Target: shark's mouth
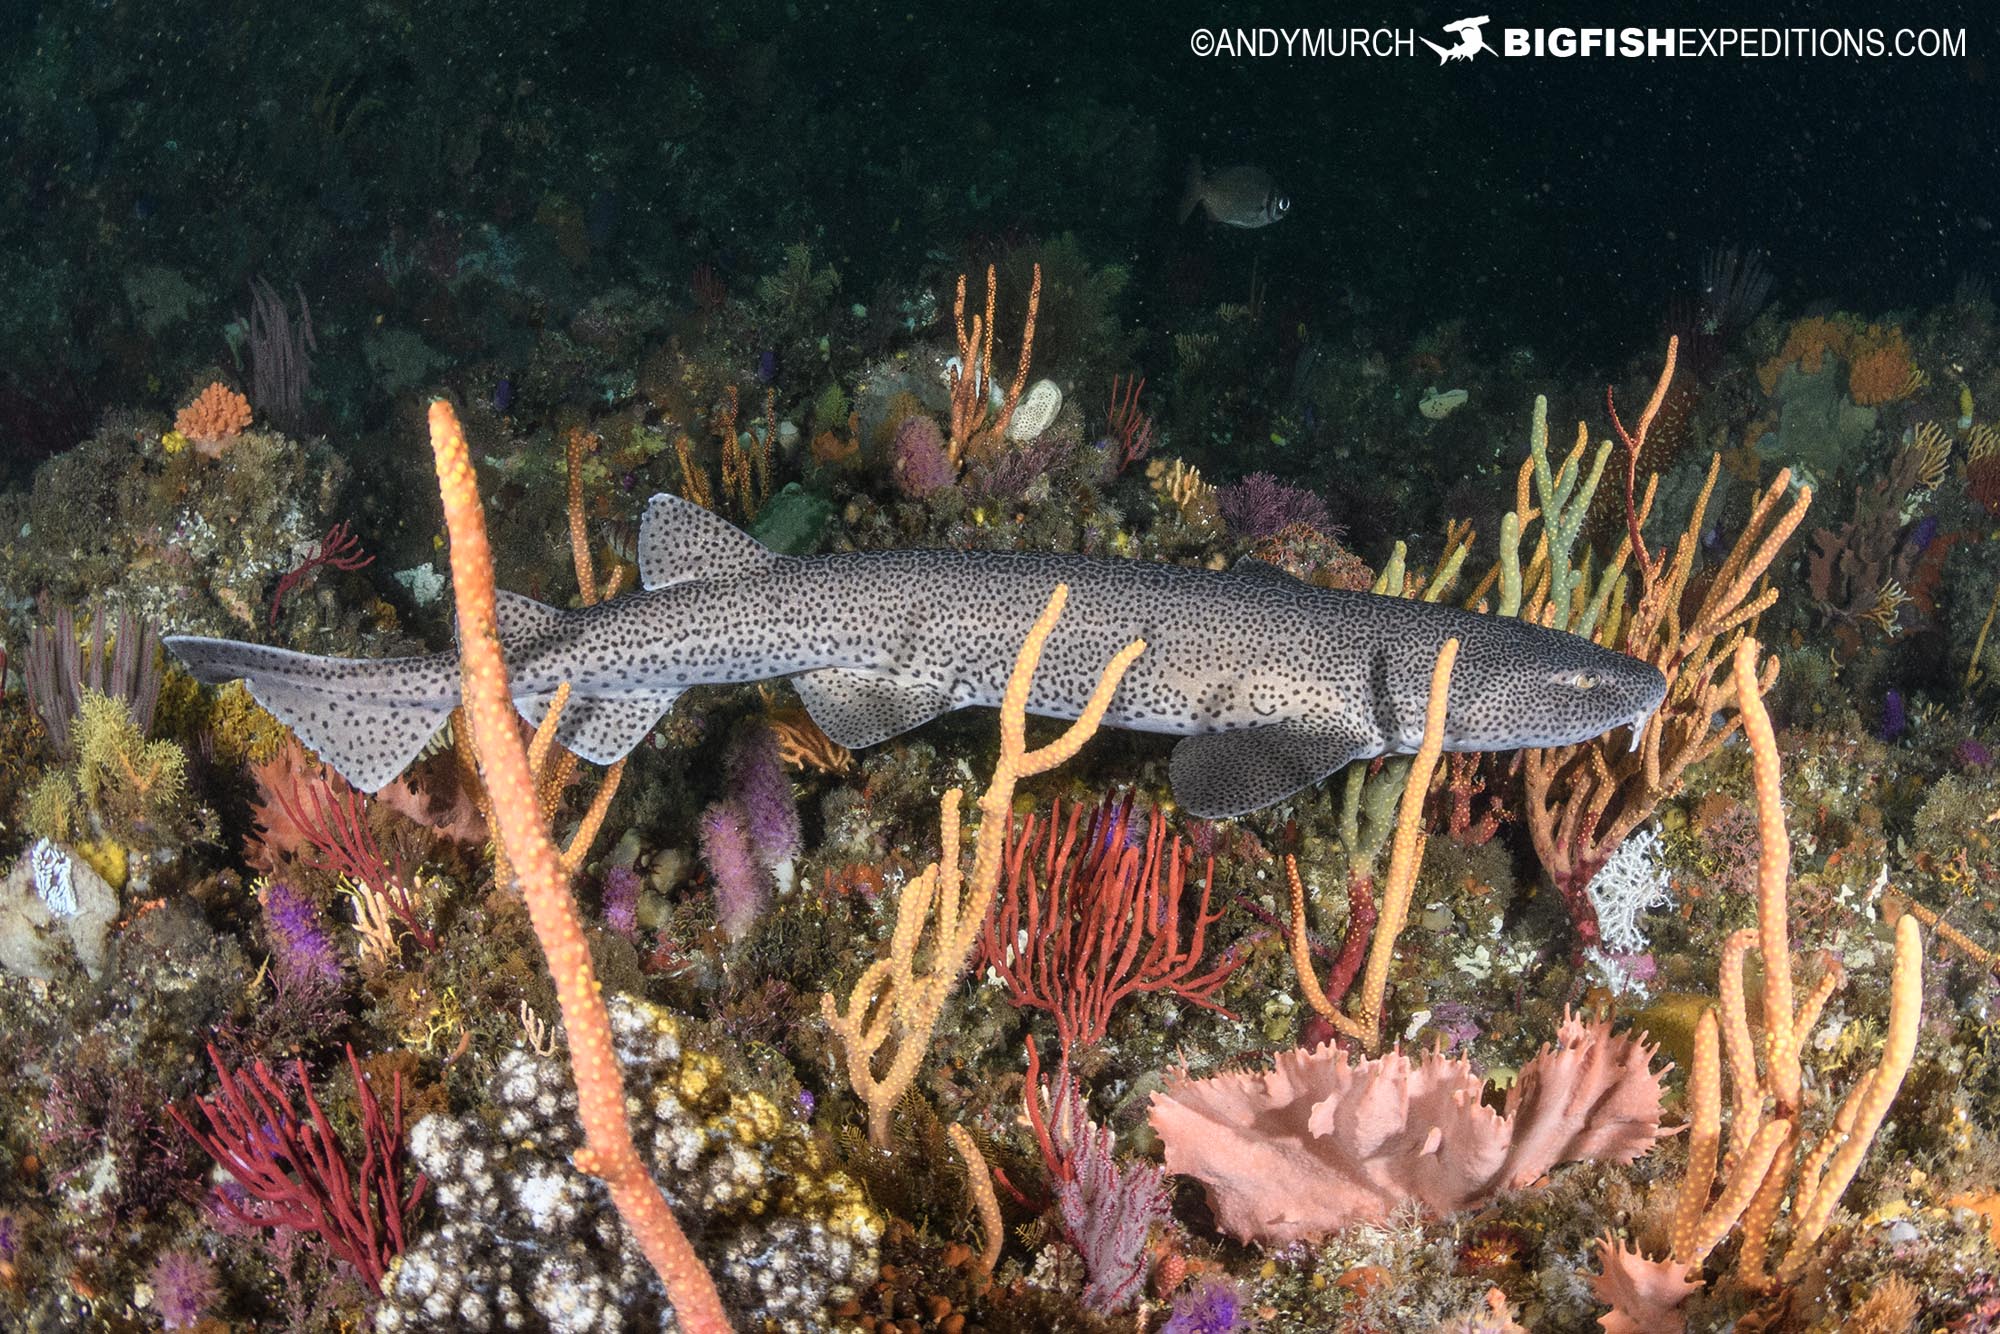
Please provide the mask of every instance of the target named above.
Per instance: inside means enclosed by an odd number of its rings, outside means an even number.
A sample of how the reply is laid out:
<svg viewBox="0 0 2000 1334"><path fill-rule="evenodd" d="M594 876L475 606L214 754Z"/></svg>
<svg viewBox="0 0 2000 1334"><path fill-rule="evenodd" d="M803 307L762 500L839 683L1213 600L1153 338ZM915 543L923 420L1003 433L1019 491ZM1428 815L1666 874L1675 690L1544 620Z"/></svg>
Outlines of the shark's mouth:
<svg viewBox="0 0 2000 1334"><path fill-rule="evenodd" d="M1639 748L1646 729L1655 710L1649 708L1634 715L1627 724L1630 728L1630 741L1627 753L1636 752Z"/></svg>

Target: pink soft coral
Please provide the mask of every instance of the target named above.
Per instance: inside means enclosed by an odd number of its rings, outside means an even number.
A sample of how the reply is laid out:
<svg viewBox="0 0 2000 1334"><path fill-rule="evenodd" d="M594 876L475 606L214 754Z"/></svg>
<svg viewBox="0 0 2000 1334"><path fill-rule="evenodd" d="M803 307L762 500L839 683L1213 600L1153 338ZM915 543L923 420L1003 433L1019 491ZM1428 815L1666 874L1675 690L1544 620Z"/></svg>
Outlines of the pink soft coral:
<svg viewBox="0 0 2000 1334"><path fill-rule="evenodd" d="M1669 1260L1655 1261L1607 1236L1598 1242L1602 1275L1589 1278L1597 1298L1613 1309L1598 1319L1605 1334L1682 1334L1686 1320L1678 1308L1702 1285L1689 1277L1690 1266Z"/></svg>
<svg viewBox="0 0 2000 1334"><path fill-rule="evenodd" d="M1268 1074L1230 1074L1202 1080L1175 1079L1153 1102L1150 1120L1165 1145L1166 1168L1202 1180L1219 1225L1240 1239L1275 1246L1321 1238L1355 1222L1383 1220L1406 1201L1438 1216L1485 1203L1504 1190L1528 1186L1559 1163L1581 1159L1628 1163L1660 1137L1660 1074L1648 1070L1653 1047L1566 1016L1555 1041L1524 1066L1499 1112L1482 1102L1486 1087L1465 1062L1431 1054L1414 1064L1399 1051L1354 1065L1333 1045L1281 1054Z"/></svg>

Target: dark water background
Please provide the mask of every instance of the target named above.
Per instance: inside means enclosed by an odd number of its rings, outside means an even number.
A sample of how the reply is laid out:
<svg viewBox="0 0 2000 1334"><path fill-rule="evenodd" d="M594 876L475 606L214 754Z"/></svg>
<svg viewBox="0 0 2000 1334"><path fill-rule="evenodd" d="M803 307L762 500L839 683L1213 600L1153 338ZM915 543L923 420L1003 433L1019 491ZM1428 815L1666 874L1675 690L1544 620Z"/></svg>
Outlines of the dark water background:
<svg viewBox="0 0 2000 1334"><path fill-rule="evenodd" d="M1164 388L1167 337L1187 310L1244 298L1254 270L1282 327L1349 348L1377 346L1456 318L1488 356L1531 346L1552 370L1595 379L1657 341L1666 309L1694 286L1704 252L1724 243L1763 251L1787 305L1823 302L1873 315L1943 299L1964 276L1990 277L2000 239L2000 118L1994 113L2000 28L1993 6L1627 6L1642 21L1966 27L1967 57L1951 59L1479 60L1442 69L1430 54L1381 60L1195 58L1193 28L1367 22L1438 31L1456 9L1212 4L958 6L790 3L706 5L395 0L304 7L233 0L13 0L0 15L0 285L0 431L15 475L112 403L163 405L224 348L216 335L255 274L315 299L334 427L380 427L388 407L336 364L369 321L417 322L453 357L489 355L562 306L621 283L682 294L696 265L745 283L801 239L841 271L846 302L1032 239L1073 232L1091 259L1131 269L1119 315L1140 331L1139 360ZM581 222L589 261L539 292L535 311L466 311L382 272L384 254L443 267L483 228L523 234L555 198ZM1283 224L1254 233L1174 220L1185 159L1261 165L1296 204ZM123 284L139 265L171 266L201 289L195 321L165 337L135 329ZM1494 13L1491 26L1613 21L1608 7L1539 5Z"/></svg>

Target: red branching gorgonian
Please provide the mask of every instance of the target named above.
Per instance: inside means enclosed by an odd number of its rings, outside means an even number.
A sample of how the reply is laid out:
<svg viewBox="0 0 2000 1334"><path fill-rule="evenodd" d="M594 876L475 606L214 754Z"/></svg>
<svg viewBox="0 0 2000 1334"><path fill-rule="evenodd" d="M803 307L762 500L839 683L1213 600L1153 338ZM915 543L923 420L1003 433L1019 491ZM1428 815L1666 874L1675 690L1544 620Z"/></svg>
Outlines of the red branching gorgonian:
<svg viewBox="0 0 2000 1334"><path fill-rule="evenodd" d="M372 563L375 556L363 553L358 539L353 536L349 521L342 521L332 526L318 544L317 550L296 567L282 575L274 592L269 615L270 625L277 625L282 604L287 595L302 584L317 569L327 567L349 572L361 569Z"/></svg>
<svg viewBox="0 0 2000 1334"><path fill-rule="evenodd" d="M222 1085L218 1094L197 1101L208 1129L200 1129L176 1106L167 1111L235 1180L258 1205L249 1209L218 1193L215 1206L235 1221L254 1227L278 1227L319 1234L336 1257L351 1263L376 1294L388 1266L405 1248L404 1228L429 1181L421 1172L405 1193L401 1078L396 1075L386 1117L350 1045L345 1051L355 1080L363 1143L360 1165L350 1169L348 1153L317 1102L303 1060L294 1063L307 1111L302 1117L281 1084L261 1059L249 1072L232 1072L212 1045L207 1048Z"/></svg>
<svg viewBox="0 0 2000 1334"><path fill-rule="evenodd" d="M1101 1041L1116 1003L1135 992L1169 991L1194 1004L1228 1015L1213 996L1241 961L1231 956L1202 973L1206 930L1223 915L1209 910L1214 858L1209 858L1199 901L1184 945L1181 905L1192 854L1177 835L1169 843L1162 814L1151 812L1143 848L1127 838L1133 803L1129 794L1122 802L1107 798L1083 824L1084 805L1072 804L1065 822L1060 801L1044 825L1032 815L1010 831L1004 858L1005 890L983 925L979 966L992 968L1006 984L1016 1007L1040 1009L1054 1015L1065 1058L1074 1045Z"/></svg>

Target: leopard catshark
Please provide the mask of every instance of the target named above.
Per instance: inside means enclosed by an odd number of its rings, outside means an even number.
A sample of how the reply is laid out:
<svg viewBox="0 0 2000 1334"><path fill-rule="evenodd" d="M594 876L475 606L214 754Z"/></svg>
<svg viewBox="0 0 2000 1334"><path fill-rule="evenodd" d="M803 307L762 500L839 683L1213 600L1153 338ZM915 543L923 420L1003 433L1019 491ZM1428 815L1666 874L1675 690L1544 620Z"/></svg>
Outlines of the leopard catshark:
<svg viewBox="0 0 2000 1334"><path fill-rule="evenodd" d="M1414 751L1420 741L1433 662L1447 638L1462 641L1448 695L1445 749L1494 750L1574 744L1626 724L1637 734L1664 698L1665 680L1654 666L1572 635L1520 621L1399 598L1317 588L1254 560L1222 572L1139 561L1055 554L898 550L791 557L774 552L712 512L664 493L651 499L637 544L642 590L593 606L567 611L502 592L498 620L516 707L538 722L563 681L573 686L556 738L585 759L608 764L635 748L689 686L790 678L814 722L843 747L872 746L960 707L998 705L1017 651L1057 583L1069 585L1068 607L1046 644L1027 707L1034 714L1071 720L1080 713L1109 658L1135 638L1147 645L1110 700L1105 725L1178 736L1168 770L1176 802L1198 817L1234 817L1280 801L1361 758ZM253 696L358 789L377 791L418 757L460 700L457 653L374 660L325 657L228 640L173 635L164 643L203 683L245 678Z"/></svg>

